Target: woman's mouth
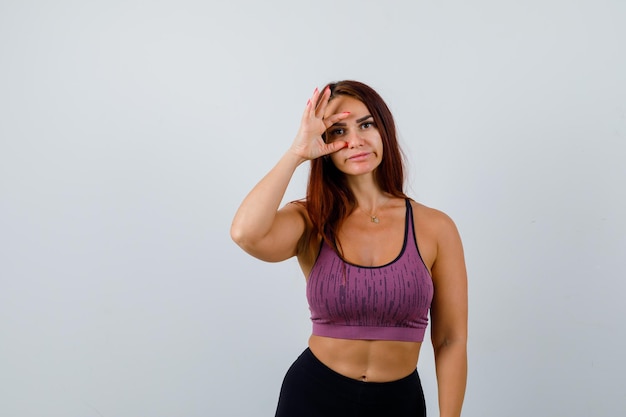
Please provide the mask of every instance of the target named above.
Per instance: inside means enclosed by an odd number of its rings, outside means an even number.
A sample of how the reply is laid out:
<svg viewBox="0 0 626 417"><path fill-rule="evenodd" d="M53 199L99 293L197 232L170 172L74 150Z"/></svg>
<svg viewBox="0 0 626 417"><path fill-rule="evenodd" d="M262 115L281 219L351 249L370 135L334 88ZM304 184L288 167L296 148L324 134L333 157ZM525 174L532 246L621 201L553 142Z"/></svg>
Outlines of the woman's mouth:
<svg viewBox="0 0 626 417"><path fill-rule="evenodd" d="M369 152L362 152L357 154L356 154L349 157L348 160L353 161L360 161L368 158L370 154Z"/></svg>

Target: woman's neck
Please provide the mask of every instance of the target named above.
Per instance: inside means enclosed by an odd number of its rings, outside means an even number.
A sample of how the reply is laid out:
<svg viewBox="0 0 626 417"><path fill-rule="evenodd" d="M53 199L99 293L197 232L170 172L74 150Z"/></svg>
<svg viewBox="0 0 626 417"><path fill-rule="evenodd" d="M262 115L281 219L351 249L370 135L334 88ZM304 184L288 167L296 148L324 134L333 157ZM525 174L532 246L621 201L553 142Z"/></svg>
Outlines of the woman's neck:
<svg viewBox="0 0 626 417"><path fill-rule="evenodd" d="M367 213L376 213L378 209L388 202L391 196L380 189L377 184L371 182L368 184L361 183L356 185L352 184L351 189L356 201L356 208L357 208Z"/></svg>

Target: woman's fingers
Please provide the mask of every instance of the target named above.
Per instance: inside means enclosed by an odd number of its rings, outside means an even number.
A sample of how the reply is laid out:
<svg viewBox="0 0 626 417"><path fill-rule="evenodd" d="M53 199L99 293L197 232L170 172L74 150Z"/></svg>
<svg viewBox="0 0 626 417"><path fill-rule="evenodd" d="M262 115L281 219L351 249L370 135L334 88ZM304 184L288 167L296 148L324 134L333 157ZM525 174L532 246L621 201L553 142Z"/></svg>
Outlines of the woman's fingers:
<svg viewBox="0 0 626 417"><path fill-rule="evenodd" d="M304 122L312 118L316 117L319 92L318 88L315 88L312 96L307 102L303 116L303 122Z"/></svg>
<svg viewBox="0 0 626 417"><path fill-rule="evenodd" d="M316 88L307 103L302 116L301 125L292 147L297 154L307 159L313 159L339 151L346 146L346 142L342 141L335 141L331 143L325 143L322 136L329 127L349 116L349 112L337 113L325 118L323 117L330 99L330 88L327 87L322 91Z"/></svg>
<svg viewBox="0 0 626 417"><path fill-rule="evenodd" d="M328 155L336 152L348 146L348 143L344 141L334 141L334 142L326 144L325 155Z"/></svg>
<svg viewBox="0 0 626 417"><path fill-rule="evenodd" d="M324 119L324 123L326 128L327 129L334 124L346 118L350 115L350 112L340 112L342 113L337 113L330 116Z"/></svg>
<svg viewBox="0 0 626 417"><path fill-rule="evenodd" d="M328 104L330 97L330 88L328 85L323 91L320 98L315 100L316 106L316 116L323 118L324 113ZM318 96L319 98L319 94L318 92Z"/></svg>

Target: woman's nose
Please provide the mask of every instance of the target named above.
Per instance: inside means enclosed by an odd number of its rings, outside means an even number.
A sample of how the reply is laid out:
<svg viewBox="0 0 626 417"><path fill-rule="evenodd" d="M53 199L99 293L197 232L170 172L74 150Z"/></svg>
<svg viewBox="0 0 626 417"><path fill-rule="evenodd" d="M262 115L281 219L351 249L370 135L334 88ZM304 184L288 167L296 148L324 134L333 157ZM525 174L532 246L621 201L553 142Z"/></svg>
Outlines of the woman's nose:
<svg viewBox="0 0 626 417"><path fill-rule="evenodd" d="M363 139L361 136L358 131L357 131L351 130L353 131L350 131L346 140L348 143L348 147L351 148L355 148L363 145Z"/></svg>

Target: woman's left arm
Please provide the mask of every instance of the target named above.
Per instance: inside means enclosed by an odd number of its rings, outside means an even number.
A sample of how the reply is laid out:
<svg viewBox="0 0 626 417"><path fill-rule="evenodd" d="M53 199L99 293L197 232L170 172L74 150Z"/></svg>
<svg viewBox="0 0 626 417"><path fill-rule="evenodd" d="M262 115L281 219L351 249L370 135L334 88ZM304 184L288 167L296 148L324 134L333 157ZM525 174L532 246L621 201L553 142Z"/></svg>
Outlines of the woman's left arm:
<svg viewBox="0 0 626 417"><path fill-rule="evenodd" d="M438 386L438 393L440 417L460 417L466 388L467 370L467 333L468 301L467 278L463 249L460 237L456 227L452 220L441 212L436 222L437 236L437 255L431 269L434 286L434 296L431 308L431 337L433 345Z"/></svg>

